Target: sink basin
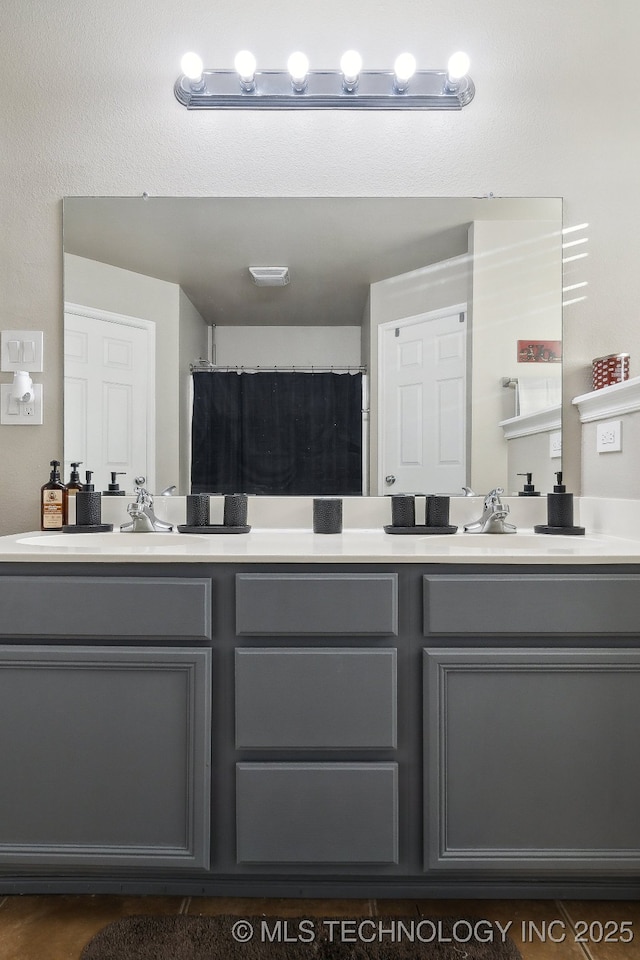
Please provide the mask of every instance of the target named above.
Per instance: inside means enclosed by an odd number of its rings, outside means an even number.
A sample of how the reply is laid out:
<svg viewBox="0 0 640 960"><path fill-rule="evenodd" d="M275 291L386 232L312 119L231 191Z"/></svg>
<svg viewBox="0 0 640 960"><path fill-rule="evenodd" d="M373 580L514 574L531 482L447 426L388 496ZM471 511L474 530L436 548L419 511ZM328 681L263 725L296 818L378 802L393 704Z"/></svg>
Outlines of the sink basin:
<svg viewBox="0 0 640 960"><path fill-rule="evenodd" d="M88 534L72 533L46 534L26 537L16 541L26 546L47 548L56 547L71 547L75 550L80 548L95 549L111 548L120 551L135 547L136 549L145 548L176 546L192 539L202 540L207 538L201 535L192 535L184 536L178 533L123 533L117 531Z"/></svg>

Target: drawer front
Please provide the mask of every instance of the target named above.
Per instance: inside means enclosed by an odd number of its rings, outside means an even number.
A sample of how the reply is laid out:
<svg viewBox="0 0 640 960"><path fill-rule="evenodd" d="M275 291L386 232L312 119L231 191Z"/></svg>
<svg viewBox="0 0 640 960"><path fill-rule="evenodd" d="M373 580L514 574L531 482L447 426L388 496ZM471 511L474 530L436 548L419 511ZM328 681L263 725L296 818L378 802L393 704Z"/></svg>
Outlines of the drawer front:
<svg viewBox="0 0 640 960"><path fill-rule="evenodd" d="M244 648L236 650L235 673L236 709L236 749L277 749L281 748L308 749L392 749L396 747L396 651L386 649L265 649Z"/></svg>
<svg viewBox="0 0 640 960"><path fill-rule="evenodd" d="M424 636L464 635L477 636L513 635L522 633L549 635L557 634L585 636L594 635L640 635L640 575L585 575L478 575L424 576Z"/></svg>
<svg viewBox="0 0 640 960"><path fill-rule="evenodd" d="M397 574L239 574L236 578L236 630L238 635L295 635L300 636L323 635L397 635Z"/></svg>
<svg viewBox="0 0 640 960"><path fill-rule="evenodd" d="M237 858L239 863L352 863L394 864L398 861L397 765L393 763L282 763L239 763L237 767Z"/></svg>
<svg viewBox="0 0 640 960"><path fill-rule="evenodd" d="M141 577L18 577L0 577L0 636L27 638L170 638L192 640L205 640L211 638L211 581L206 579L189 579Z"/></svg>

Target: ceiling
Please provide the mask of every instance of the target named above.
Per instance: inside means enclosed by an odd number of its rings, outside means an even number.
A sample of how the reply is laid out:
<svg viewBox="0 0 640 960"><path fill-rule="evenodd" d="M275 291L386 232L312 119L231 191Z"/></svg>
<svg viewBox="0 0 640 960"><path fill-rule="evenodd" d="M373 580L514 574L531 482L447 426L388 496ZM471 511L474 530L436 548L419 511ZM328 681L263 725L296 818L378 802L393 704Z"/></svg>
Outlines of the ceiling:
<svg viewBox="0 0 640 960"><path fill-rule="evenodd" d="M474 220L514 219L558 221L559 199L463 198L338 198L72 197L64 200L63 235L65 252L179 284L208 324L361 325L370 283L466 253L468 225ZM289 266L290 284L274 288L257 287L250 276L248 266Z"/></svg>

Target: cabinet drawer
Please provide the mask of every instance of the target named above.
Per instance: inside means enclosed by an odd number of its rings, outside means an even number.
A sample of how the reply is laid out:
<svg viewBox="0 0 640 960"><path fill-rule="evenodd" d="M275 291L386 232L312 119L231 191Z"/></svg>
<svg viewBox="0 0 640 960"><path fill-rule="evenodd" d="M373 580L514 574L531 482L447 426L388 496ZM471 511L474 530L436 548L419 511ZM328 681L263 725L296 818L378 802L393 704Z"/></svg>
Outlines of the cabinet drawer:
<svg viewBox="0 0 640 960"><path fill-rule="evenodd" d="M189 640L205 640L211 637L211 581L207 579L158 578L148 577L18 577L0 577L0 636L27 638L177 638Z"/></svg>
<svg viewBox="0 0 640 960"><path fill-rule="evenodd" d="M236 749L284 748L305 749L396 748L396 651L386 649L265 649L243 648L236 651L235 672L236 707Z"/></svg>
<svg viewBox="0 0 640 960"><path fill-rule="evenodd" d="M239 574L236 578L236 629L238 635L397 635L397 574Z"/></svg>
<svg viewBox="0 0 640 960"><path fill-rule="evenodd" d="M640 576L596 574L578 575L478 575L424 576L424 636L464 635L479 636L527 634L602 635L640 635Z"/></svg>
<svg viewBox="0 0 640 960"><path fill-rule="evenodd" d="M239 763L237 767L237 858L239 863L369 863L392 864L398 861L397 765L393 763L264 763Z"/></svg>

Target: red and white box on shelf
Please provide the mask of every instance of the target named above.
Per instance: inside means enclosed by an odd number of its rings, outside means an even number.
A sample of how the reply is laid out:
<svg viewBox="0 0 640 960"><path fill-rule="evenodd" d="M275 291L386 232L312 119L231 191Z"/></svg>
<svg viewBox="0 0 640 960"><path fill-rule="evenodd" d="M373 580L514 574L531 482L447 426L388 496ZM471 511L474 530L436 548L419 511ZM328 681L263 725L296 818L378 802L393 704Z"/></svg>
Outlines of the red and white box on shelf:
<svg viewBox="0 0 640 960"><path fill-rule="evenodd" d="M629 379L629 369L630 355L627 353L621 353L597 358L592 361L592 376L593 390L597 390Z"/></svg>

